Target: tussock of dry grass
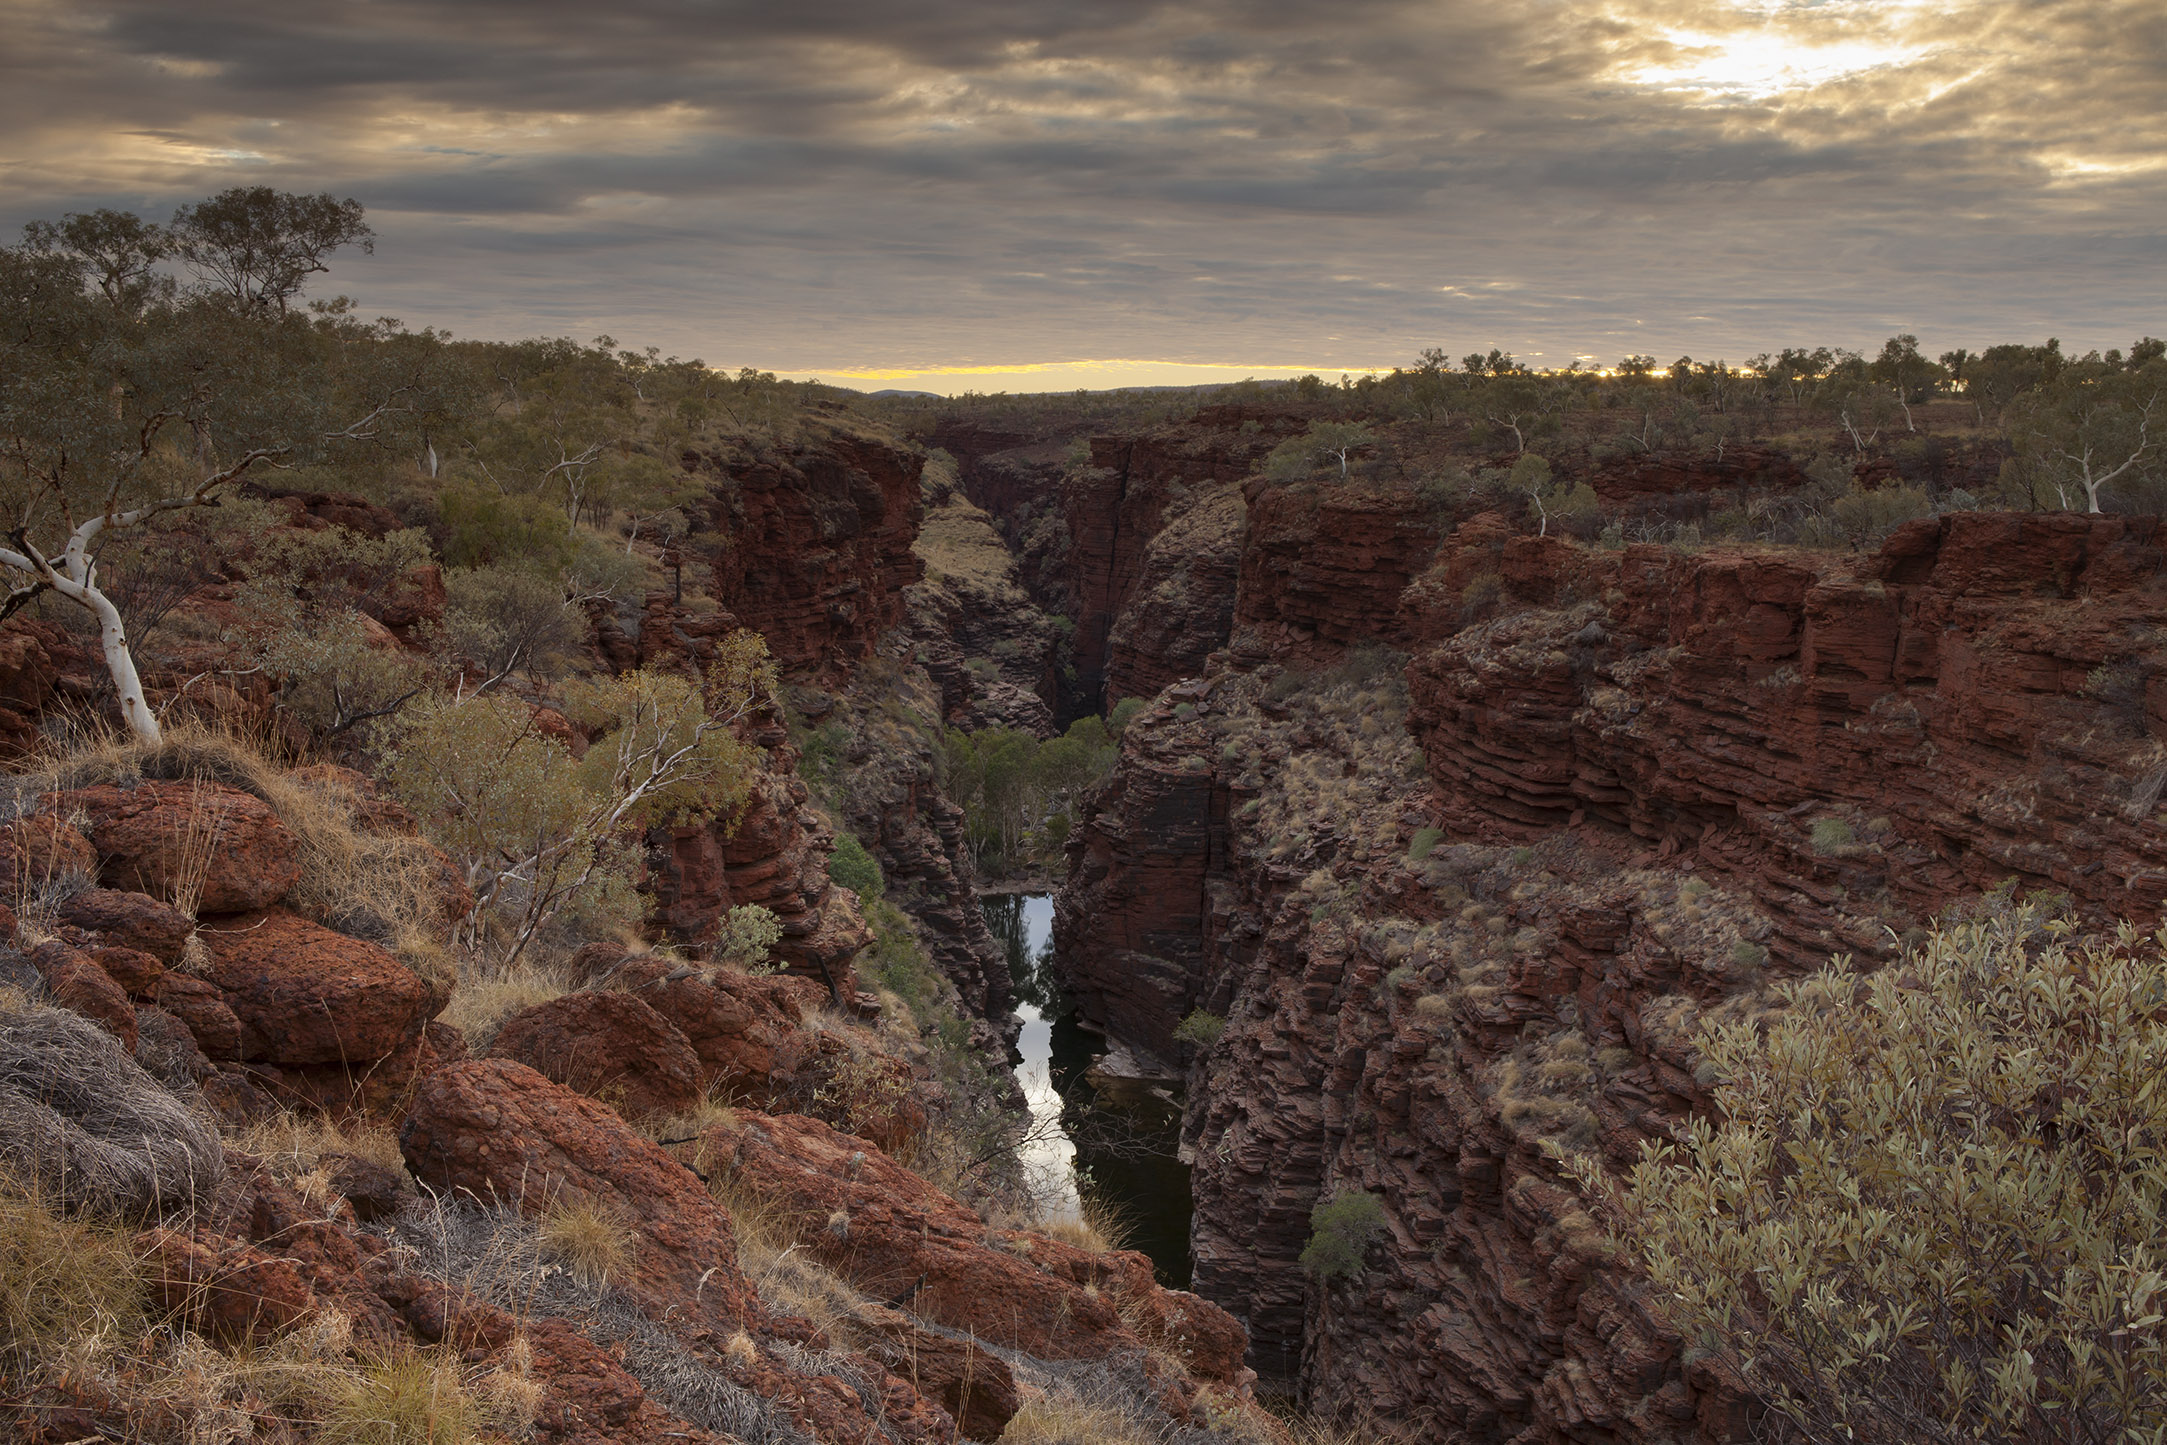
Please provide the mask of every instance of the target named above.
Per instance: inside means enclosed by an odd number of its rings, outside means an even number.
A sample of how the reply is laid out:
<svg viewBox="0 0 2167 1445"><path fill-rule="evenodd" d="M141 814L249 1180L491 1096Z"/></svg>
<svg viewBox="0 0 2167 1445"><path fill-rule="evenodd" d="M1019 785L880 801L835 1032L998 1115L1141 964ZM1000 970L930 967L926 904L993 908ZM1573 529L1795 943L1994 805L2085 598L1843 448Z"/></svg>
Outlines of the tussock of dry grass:
<svg viewBox="0 0 2167 1445"><path fill-rule="evenodd" d="M129 1232L92 1219L64 1217L20 1183L0 1175L0 1377L27 1374L86 1340L104 1335L130 1339L142 1326L148 1298Z"/></svg>
<svg viewBox="0 0 2167 1445"><path fill-rule="evenodd" d="M588 1200L564 1199L552 1206L539 1224L539 1242L544 1254L588 1288L601 1289L627 1272L632 1265L635 1236L631 1226L611 1208Z"/></svg>
<svg viewBox="0 0 2167 1445"><path fill-rule="evenodd" d="M1094 1254L1101 1254L1127 1248L1134 1232L1133 1221L1118 1204L1098 1196L1087 1194L1080 1198L1078 1217L1035 1224L1030 1227L1059 1241Z"/></svg>
<svg viewBox="0 0 2167 1445"><path fill-rule="evenodd" d="M507 969L476 963L463 970L441 1020L461 1030L474 1054L485 1052L505 1022L518 1012L573 992L572 983L555 961L532 954Z"/></svg>
<svg viewBox="0 0 2167 1445"><path fill-rule="evenodd" d="M325 1155L347 1154L401 1173L406 1167L391 1127L376 1121L335 1122L324 1115L282 1112L247 1127L234 1141L242 1150L262 1157L273 1176L292 1187L313 1206L329 1211L336 1207L337 1194L321 1162Z"/></svg>

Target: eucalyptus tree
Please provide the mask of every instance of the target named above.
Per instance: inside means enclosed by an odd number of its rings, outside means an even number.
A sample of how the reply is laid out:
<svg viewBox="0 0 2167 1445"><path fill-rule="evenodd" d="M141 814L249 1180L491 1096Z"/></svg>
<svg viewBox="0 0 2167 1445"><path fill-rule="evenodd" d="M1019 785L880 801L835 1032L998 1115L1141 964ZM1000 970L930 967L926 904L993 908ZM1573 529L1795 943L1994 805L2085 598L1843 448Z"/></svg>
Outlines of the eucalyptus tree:
<svg viewBox="0 0 2167 1445"><path fill-rule="evenodd" d="M2153 359L2136 369L2090 359L2062 364L2053 381L2020 395L2007 410L2018 463L2037 501L2050 489L2062 506L2069 507L2080 492L2087 512L2102 512L2102 495L2110 485L2126 491L2137 483L2155 485L2167 478L2161 443L2167 428L2167 360Z"/></svg>

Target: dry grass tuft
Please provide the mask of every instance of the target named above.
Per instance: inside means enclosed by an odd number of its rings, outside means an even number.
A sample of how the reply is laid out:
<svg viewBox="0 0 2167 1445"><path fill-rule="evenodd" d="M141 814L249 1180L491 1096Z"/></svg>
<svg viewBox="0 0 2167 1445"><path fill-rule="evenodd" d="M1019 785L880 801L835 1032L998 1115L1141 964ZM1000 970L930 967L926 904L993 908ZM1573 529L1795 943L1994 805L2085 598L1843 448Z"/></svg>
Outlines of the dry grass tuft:
<svg viewBox="0 0 2167 1445"><path fill-rule="evenodd" d="M477 962L462 971L442 1020L462 1031L472 1053L485 1053L503 1024L519 1011L571 993L573 986L559 964L538 954L530 954L507 969Z"/></svg>
<svg viewBox="0 0 2167 1445"><path fill-rule="evenodd" d="M470 1395L455 1358L435 1352L410 1351L374 1358L348 1373L331 1375L315 1439L322 1445L460 1445L474 1438L485 1414Z"/></svg>
<svg viewBox="0 0 2167 1445"><path fill-rule="evenodd" d="M1157 1445L1161 1433L1134 1425L1121 1411L1107 1406L1087 1403L1068 1391L1058 1387L1024 1403L1008 1423L1000 1438L1004 1445Z"/></svg>
<svg viewBox="0 0 2167 1445"><path fill-rule="evenodd" d="M1127 1248L1134 1233L1134 1222L1118 1204L1095 1194L1085 1194L1080 1198L1078 1218L1057 1220L1032 1226L1040 1232L1062 1242L1094 1254L1102 1254Z"/></svg>
<svg viewBox="0 0 2167 1445"><path fill-rule="evenodd" d="M281 1112L246 1128L235 1141L243 1151L262 1157L273 1176L295 1188L311 1204L328 1211L336 1207L336 1194L320 1161L328 1154L346 1154L401 1173L406 1168L396 1137L389 1126L375 1121L356 1120L341 1124L321 1115Z"/></svg>
<svg viewBox="0 0 2167 1445"><path fill-rule="evenodd" d="M102 1222L63 1216L19 1183L0 1176L0 1376L23 1373L96 1337L132 1338L142 1328L148 1296L128 1231Z"/></svg>
<svg viewBox="0 0 2167 1445"><path fill-rule="evenodd" d="M632 1265L635 1235L628 1223L612 1208L592 1201L567 1198L554 1204L540 1222L538 1236L543 1253L570 1272L582 1285L599 1290L626 1273Z"/></svg>

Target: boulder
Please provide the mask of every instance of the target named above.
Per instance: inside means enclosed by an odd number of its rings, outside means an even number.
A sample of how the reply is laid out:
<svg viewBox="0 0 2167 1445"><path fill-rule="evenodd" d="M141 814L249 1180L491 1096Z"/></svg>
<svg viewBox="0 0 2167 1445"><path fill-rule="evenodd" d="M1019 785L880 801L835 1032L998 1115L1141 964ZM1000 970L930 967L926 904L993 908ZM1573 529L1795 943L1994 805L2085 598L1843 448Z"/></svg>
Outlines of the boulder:
<svg viewBox="0 0 2167 1445"><path fill-rule="evenodd" d="M919 1393L944 1405L956 1422L959 1432L970 1440L996 1441L1020 1405L1015 1377L1008 1363L970 1338L923 1329L910 1315L886 1305L870 1304L852 1313L851 1323L865 1333L864 1352L913 1386Z"/></svg>
<svg viewBox="0 0 2167 1445"><path fill-rule="evenodd" d="M61 902L57 917L64 924L96 934L104 944L141 950L169 968L180 963L194 928L192 921L169 905L143 893L101 888L81 891Z"/></svg>
<svg viewBox="0 0 2167 1445"><path fill-rule="evenodd" d="M241 1056L242 1032L240 1021L213 984L191 975L168 972L158 981L152 996L157 1007L182 1022L203 1054L210 1060L236 1060Z"/></svg>
<svg viewBox="0 0 2167 1445"><path fill-rule="evenodd" d="M162 1307L184 1318L192 1328L234 1345L263 1344L305 1319L316 1307L314 1295L293 1262L250 1244L213 1235L199 1237L169 1229L157 1229L142 1235L139 1246L151 1292Z"/></svg>
<svg viewBox="0 0 2167 1445"><path fill-rule="evenodd" d="M554 1081L613 1105L628 1119L688 1111L703 1097L701 1060L682 1032L637 995L612 991L580 991L523 1010L501 1026L490 1053L522 1062Z"/></svg>
<svg viewBox="0 0 2167 1445"><path fill-rule="evenodd" d="M102 862L100 876L109 886L142 891L169 902L181 901L190 891L199 891L195 910L206 914L266 908L283 897L300 877L300 843L269 805L252 794L216 783L146 781L129 788L106 785L54 792L41 801L41 811L63 817L81 812Z"/></svg>
<svg viewBox="0 0 2167 1445"><path fill-rule="evenodd" d="M100 946L86 950L87 954L128 996L149 997L164 974L166 968L155 956L138 949L122 946Z"/></svg>
<svg viewBox="0 0 2167 1445"><path fill-rule="evenodd" d="M83 877L96 876L98 857L91 843L64 818L40 813L17 818L0 827L0 893L15 902L52 884Z"/></svg>
<svg viewBox="0 0 2167 1445"><path fill-rule="evenodd" d="M134 1009L122 987L87 954L59 942L43 944L30 955L50 998L56 1004L94 1022L119 1039L132 1054L138 1041Z"/></svg>
<svg viewBox="0 0 2167 1445"><path fill-rule="evenodd" d="M559 1200L590 1202L616 1211L634 1236L634 1271L618 1285L653 1318L673 1317L689 1324L736 1329L755 1307L749 1284L741 1272L728 1216L694 1174L600 1103L574 1092L516 1061L492 1058L455 1063L423 1079L401 1131L401 1149L413 1174L425 1184L543 1216Z"/></svg>
<svg viewBox="0 0 2167 1445"><path fill-rule="evenodd" d="M431 1013L432 995L427 984L382 947L337 933L288 912L268 911L206 919L200 933L210 958L208 977L241 1023L241 1059L278 1064L357 1064L386 1057L415 1036Z"/></svg>
<svg viewBox="0 0 2167 1445"><path fill-rule="evenodd" d="M346 1201L360 1222L372 1223L393 1217L418 1195L413 1182L403 1169L394 1169L348 1153L329 1153L319 1160L331 1185Z"/></svg>
<svg viewBox="0 0 2167 1445"><path fill-rule="evenodd" d="M826 997L817 984L786 976L754 978L725 969L697 970L660 955L631 956L604 974L610 988L639 999L684 1037L698 1062L700 1088L725 1089L760 1103L768 1100L794 1076L807 1057L801 1022Z"/></svg>

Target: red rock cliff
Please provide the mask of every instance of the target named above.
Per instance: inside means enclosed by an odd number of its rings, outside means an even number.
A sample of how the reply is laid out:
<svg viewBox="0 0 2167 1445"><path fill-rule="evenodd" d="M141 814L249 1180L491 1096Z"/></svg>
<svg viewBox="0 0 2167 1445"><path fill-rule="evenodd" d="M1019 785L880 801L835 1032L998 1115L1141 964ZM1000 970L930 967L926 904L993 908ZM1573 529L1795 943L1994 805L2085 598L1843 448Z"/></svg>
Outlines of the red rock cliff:
<svg viewBox="0 0 2167 1445"><path fill-rule="evenodd" d="M1405 676L1230 670L1166 694L1131 727L1118 772L1081 819L1057 919L1067 966L1088 1014L1148 1052L1187 1053L1197 1291L1247 1320L1257 1368L1297 1379L1313 1405L1366 1407L1436 1440L1731 1440L1745 1434L1744 1404L1645 1313L1548 1155L1559 1148L1596 1151L1619 1167L1703 1100L1689 1043L1700 1016L1749 1008L1767 982L1841 951L1873 956L1937 909L2006 880L2066 892L2086 915L2156 917L2167 888L2167 839L2157 815L2167 771L2167 687L2155 638L2167 609L2160 530L2153 520L1988 514L1911 523L1874 555L1583 550L1481 517L1459 529L1397 607L1368 630L1417 646ZM1358 1277L1319 1282L1298 1265L1317 1201L1355 1189L1379 1199L1385 1227ZM1322 567L1343 539L1320 527L1307 551L1288 527L1280 567L1245 564L1239 613L1312 628L1327 613L1275 579ZM1177 1044L1172 1027L1193 1008L1227 1020L1208 1048ZM1277 524L1256 509L1250 544Z"/></svg>

